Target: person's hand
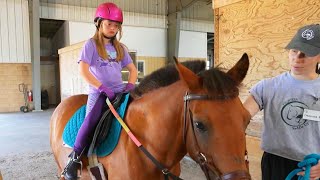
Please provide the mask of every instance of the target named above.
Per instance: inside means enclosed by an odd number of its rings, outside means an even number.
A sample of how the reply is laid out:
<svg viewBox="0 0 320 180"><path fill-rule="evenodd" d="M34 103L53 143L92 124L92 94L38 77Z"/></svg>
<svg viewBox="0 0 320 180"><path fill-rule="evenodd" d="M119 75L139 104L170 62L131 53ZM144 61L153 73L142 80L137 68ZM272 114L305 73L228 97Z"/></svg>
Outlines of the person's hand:
<svg viewBox="0 0 320 180"><path fill-rule="evenodd" d="M123 92L125 93L129 92L135 88L135 85L131 83L127 83L127 84Z"/></svg>
<svg viewBox="0 0 320 180"><path fill-rule="evenodd" d="M104 94L105 95L109 98L110 101L114 100L115 96L114 92L106 86L105 86L102 84L98 89L100 93Z"/></svg>
<svg viewBox="0 0 320 180"><path fill-rule="evenodd" d="M320 177L320 160L317 162L319 163L311 167L310 172L310 180L318 180ZM304 176L305 172L303 171L304 172L299 172L298 175L300 175Z"/></svg>

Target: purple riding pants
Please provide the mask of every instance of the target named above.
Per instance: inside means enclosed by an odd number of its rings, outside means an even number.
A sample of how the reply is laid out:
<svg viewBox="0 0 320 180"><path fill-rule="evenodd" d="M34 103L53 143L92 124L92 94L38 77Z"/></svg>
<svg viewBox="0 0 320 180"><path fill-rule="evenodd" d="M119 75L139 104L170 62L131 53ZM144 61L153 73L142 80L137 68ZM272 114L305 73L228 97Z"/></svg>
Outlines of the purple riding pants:
<svg viewBox="0 0 320 180"><path fill-rule="evenodd" d="M106 97L103 95L99 93L88 94L88 99L86 109L86 115L84 121L79 130L76 139L74 146L74 150L79 156L86 147L87 146L88 146L91 141L95 128L99 121L99 118L102 112L103 104L104 106Z"/></svg>

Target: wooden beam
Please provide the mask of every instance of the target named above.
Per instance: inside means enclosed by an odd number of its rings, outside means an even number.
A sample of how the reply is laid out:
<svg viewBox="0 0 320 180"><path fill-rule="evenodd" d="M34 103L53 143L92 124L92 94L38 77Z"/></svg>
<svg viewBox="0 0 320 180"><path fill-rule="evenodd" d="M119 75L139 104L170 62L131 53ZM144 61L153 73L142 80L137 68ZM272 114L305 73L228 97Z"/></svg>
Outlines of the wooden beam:
<svg viewBox="0 0 320 180"><path fill-rule="evenodd" d="M244 0L212 0L212 4L214 9L222 7L228 5L238 2L242 1Z"/></svg>
<svg viewBox="0 0 320 180"><path fill-rule="evenodd" d="M220 59L219 55L220 51L219 44L219 33L220 35L219 30L219 10L218 8L214 10L215 17L214 22L214 62L213 67L214 67L220 63Z"/></svg>

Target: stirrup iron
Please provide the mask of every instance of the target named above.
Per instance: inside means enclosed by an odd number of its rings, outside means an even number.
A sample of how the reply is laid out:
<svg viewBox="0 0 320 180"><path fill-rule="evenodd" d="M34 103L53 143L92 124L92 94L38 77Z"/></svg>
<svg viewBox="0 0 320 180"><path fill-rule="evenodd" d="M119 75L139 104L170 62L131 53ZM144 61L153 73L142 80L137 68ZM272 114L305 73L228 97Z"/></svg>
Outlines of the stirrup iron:
<svg viewBox="0 0 320 180"><path fill-rule="evenodd" d="M72 164L73 165L75 164L73 163L80 164L80 173L78 177L78 171L77 173L77 177L75 178L81 178L82 173L82 169L83 165L81 160L79 159L81 159L81 155L79 156L77 155L75 151L73 151L69 156L68 155L69 159L66 166L62 172L61 175L61 177L65 177L65 175L66 175L68 171ZM77 171L79 170L78 168Z"/></svg>

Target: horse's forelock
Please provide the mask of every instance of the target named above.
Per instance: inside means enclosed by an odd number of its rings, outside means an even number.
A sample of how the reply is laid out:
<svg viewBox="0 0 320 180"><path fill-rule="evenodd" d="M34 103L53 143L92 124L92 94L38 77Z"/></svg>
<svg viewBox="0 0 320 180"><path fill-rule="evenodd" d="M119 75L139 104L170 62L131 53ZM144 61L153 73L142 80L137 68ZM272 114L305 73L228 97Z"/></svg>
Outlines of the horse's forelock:
<svg viewBox="0 0 320 180"><path fill-rule="evenodd" d="M209 96L214 99L227 99L237 97L239 94L239 90L237 84L229 75L218 68L211 68L211 69L204 71L199 74L203 81L203 88L207 90Z"/></svg>

